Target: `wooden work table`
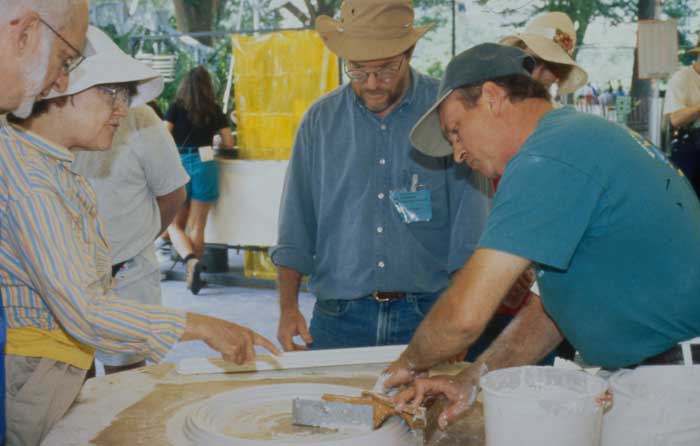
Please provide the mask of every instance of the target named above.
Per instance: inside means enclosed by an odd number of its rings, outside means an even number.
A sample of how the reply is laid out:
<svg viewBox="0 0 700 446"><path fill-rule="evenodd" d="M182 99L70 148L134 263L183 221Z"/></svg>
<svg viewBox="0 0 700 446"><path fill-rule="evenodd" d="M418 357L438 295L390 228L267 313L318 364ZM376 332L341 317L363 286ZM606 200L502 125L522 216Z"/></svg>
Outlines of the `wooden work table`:
<svg viewBox="0 0 700 446"><path fill-rule="evenodd" d="M100 434L97 445L120 444L115 438L114 427L117 423L124 423L124 414L131 410L157 389L181 386L191 393L218 385L233 384L246 381L302 379L307 382L332 380L357 384L361 382L363 386L370 387L374 377L378 376L387 365L378 364L260 372L250 373L190 375L179 375L170 363L91 379L86 382L76 402L64 418L59 421L42 444L53 446L70 446L87 445ZM452 429L448 435L441 435L439 441L430 443L436 446L483 446L483 418L478 403L471 414ZM151 443L154 430L145 420L136 420L128 430L129 436L140 435L138 430L142 429L147 444L169 444L162 437ZM163 412L156 407L153 414ZM188 397L184 391L181 398Z"/></svg>

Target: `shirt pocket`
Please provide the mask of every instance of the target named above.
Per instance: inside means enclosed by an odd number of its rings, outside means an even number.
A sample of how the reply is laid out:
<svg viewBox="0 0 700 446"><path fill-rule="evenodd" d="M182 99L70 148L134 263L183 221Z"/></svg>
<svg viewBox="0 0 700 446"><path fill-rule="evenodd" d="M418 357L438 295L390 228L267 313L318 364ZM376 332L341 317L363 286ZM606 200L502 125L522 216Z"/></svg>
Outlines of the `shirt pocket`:
<svg viewBox="0 0 700 446"><path fill-rule="evenodd" d="M428 190L430 194L432 217L429 221L423 221L409 224L413 229L442 227L448 224L449 220L449 198L446 184L447 180L447 171L444 167L440 168L433 168L415 165L407 169L408 176L417 175L417 180L418 190Z"/></svg>

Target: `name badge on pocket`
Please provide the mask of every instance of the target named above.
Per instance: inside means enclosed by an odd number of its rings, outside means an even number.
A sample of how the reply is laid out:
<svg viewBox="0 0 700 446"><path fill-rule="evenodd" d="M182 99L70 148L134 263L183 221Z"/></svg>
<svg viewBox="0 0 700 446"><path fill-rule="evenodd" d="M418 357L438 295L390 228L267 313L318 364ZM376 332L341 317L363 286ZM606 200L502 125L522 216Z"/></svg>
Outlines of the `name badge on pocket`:
<svg viewBox="0 0 700 446"><path fill-rule="evenodd" d="M404 223L408 224L416 222L429 222L432 218L432 214L431 195L430 190L424 189L413 192L403 191L390 191L390 198L395 208L401 217Z"/></svg>
<svg viewBox="0 0 700 446"><path fill-rule="evenodd" d="M213 146L203 146L198 148L198 150L201 162L213 161L214 157L214 151L212 147Z"/></svg>

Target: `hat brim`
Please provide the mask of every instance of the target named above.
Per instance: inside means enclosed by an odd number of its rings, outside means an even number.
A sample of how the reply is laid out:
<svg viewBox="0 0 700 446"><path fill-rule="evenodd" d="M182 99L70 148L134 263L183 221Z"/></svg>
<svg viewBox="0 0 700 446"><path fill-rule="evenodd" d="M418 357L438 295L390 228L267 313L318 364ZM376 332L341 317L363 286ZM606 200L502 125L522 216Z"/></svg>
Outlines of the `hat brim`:
<svg viewBox="0 0 700 446"><path fill-rule="evenodd" d="M412 129L410 135L410 140L412 144L416 149L425 154L434 157L442 157L452 155L453 151L449 142L445 139L439 117L438 108L441 103L455 90L448 90L435 103L419 120Z"/></svg>
<svg viewBox="0 0 700 446"><path fill-rule="evenodd" d="M117 56L102 57L96 55L88 58L70 74L68 88L63 92L52 91L47 99L77 94L97 85L137 82L137 92L131 102L132 106L142 105L158 97L164 88L164 82L160 74L146 65L128 56Z"/></svg>
<svg viewBox="0 0 700 446"><path fill-rule="evenodd" d="M569 54L565 51L554 41L545 37L537 35L523 33L516 36L508 36L501 39L500 43L509 46L514 46L519 42L523 42L532 52L537 57L548 62L571 66L573 68L566 79L560 80L558 93L563 94L572 93L587 83L588 79L587 72L574 61Z"/></svg>
<svg viewBox="0 0 700 446"><path fill-rule="evenodd" d="M410 33L395 39L375 39L367 37L357 38L348 37L344 32L339 31L341 24L337 21L327 16L319 16L316 21L316 30L321 37L328 49L341 58L354 61L365 61L383 59L393 57L402 53L411 47L432 28L433 24L426 25L413 28Z"/></svg>

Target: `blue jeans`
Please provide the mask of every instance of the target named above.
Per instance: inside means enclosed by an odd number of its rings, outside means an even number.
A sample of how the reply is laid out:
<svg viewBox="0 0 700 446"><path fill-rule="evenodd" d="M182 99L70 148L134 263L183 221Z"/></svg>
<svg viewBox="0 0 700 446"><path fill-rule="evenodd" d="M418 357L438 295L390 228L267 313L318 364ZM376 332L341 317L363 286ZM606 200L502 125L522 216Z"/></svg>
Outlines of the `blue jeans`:
<svg viewBox="0 0 700 446"><path fill-rule="evenodd" d="M379 302L370 296L352 300L317 300L314 308L310 326L311 335L315 342L308 347L315 350L389 345L408 344L415 331L441 294L441 292L425 294L408 294L405 298L386 302ZM510 322L513 317L509 315L496 314L479 338L471 345L465 360L473 361L482 353ZM549 365L553 363L554 355L550 354L539 365Z"/></svg>
<svg viewBox="0 0 700 446"><path fill-rule="evenodd" d="M210 161L202 162L199 154L196 150L195 152L186 154L180 154L180 158L183 166L190 177L190 181L186 184L187 201L193 199L202 202L212 202L217 200L219 196L218 175L217 165L215 161Z"/></svg>
<svg viewBox="0 0 700 446"><path fill-rule="evenodd" d="M411 339L416 329L438 299L440 293L429 293L427 294L408 294L405 298L384 302L378 302L371 296L350 300L317 300L314 309L310 325L310 332L315 342L308 347L315 349L345 348L388 345L407 344Z"/></svg>

